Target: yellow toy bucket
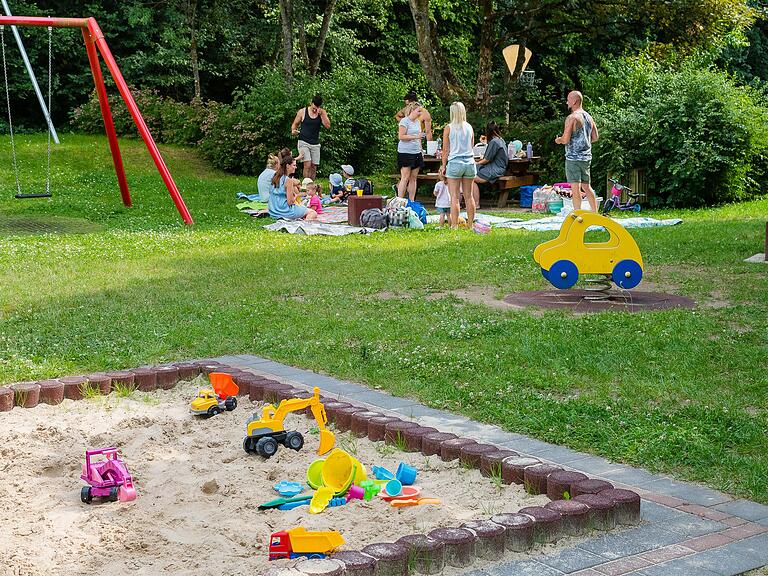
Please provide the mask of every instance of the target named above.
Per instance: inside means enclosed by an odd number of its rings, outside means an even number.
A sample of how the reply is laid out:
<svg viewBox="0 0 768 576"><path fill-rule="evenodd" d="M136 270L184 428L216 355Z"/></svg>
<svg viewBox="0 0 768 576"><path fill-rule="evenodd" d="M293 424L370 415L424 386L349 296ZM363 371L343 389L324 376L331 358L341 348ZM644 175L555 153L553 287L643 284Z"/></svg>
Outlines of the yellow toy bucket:
<svg viewBox="0 0 768 576"><path fill-rule="evenodd" d="M355 478L357 468L359 463L345 451L340 449L334 449L327 457L322 467L321 474L323 485L332 489L335 494L344 494L352 483Z"/></svg>
<svg viewBox="0 0 768 576"><path fill-rule="evenodd" d="M323 486L322 470L325 463L325 459L319 459L312 462L307 471L306 477L308 485L315 490Z"/></svg>

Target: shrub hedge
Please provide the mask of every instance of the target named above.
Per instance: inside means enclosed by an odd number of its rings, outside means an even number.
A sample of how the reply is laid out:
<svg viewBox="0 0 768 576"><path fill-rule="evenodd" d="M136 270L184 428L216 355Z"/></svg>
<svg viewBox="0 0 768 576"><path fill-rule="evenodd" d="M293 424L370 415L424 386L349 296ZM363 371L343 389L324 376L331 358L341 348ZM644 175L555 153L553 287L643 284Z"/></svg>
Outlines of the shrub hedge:
<svg viewBox="0 0 768 576"><path fill-rule="evenodd" d="M602 99L592 110L601 131L601 138L595 149L593 161L593 179L604 182L606 173L625 174L632 168L643 168L655 204L674 206L700 206L746 199L764 193L762 186L768 167L768 108L762 96L750 88L737 85L722 72L685 66L679 70L661 70L653 64L634 63L615 67L609 71L592 77L586 90Z"/></svg>
<svg viewBox="0 0 768 576"><path fill-rule="evenodd" d="M653 203L674 206L699 206L745 199L763 192L761 186L768 173L768 106L763 95L748 87L739 86L722 72L689 65L673 71L644 60L611 62L585 79L586 107L597 120L601 135L593 154L593 187L601 193L608 173L624 177L633 168L644 169ZM322 132L323 153L319 174L337 171L342 163L350 163L363 175L394 171L397 129L392 115L401 107L405 84L367 70L339 69L317 78L304 77L287 86L278 70L261 69L251 87L236 93L232 105L209 102L178 103L151 90L134 90L135 98L152 133L160 142L198 146L215 167L232 172L251 175L261 172L268 154L286 145L296 151L296 139L289 132L296 110L307 105L315 93L321 93L333 127ZM513 121L503 129L507 138L533 141L535 153L543 158L537 167L541 183L563 180L563 148L554 144L554 138L561 132L563 119L551 106L546 115L533 122ZM71 121L78 130L90 133L104 132L95 93L87 104L75 110ZM110 100L119 135L137 135L133 122L119 96ZM447 115L447 106L432 107L436 127ZM484 120L475 113L476 131L480 135Z"/></svg>
<svg viewBox="0 0 768 576"><path fill-rule="evenodd" d="M166 143L199 145L205 156L218 168L240 174L257 174L262 170L268 154L286 146L296 150L296 138L291 135L290 127L297 110L307 105L315 94L322 94L332 128L321 132L323 148L320 172L324 174L339 170L340 164L351 163L364 175L393 169L397 127L392 116L402 105L402 98L407 90L403 83L369 72L340 69L326 76L314 78L299 78L288 88L278 70L261 70L250 88L236 93L233 104L225 105L214 102L183 104L160 96L154 91L134 90L134 96L150 129L157 140ZM75 128L86 133L103 133L103 125L95 93L87 104L75 110L71 121ZM128 111L118 95L109 98L119 135L136 136L137 132Z"/></svg>

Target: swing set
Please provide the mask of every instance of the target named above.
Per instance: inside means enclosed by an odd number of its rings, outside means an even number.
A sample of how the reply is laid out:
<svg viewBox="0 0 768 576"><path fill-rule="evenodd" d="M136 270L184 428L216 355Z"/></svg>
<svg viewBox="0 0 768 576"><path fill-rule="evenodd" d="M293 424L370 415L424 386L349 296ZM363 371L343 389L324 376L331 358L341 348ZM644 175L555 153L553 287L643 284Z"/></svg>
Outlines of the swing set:
<svg viewBox="0 0 768 576"><path fill-rule="evenodd" d="M72 28L79 28L82 33L96 90L123 203L129 208L132 204L120 150L102 73L100 56L104 62L114 81L121 97L125 103L184 223L189 225L193 224L192 218L123 77L98 24L94 18L72 18L9 16L0 16L0 42L6 94L13 164L16 180L17 198L51 197L50 186L51 133L49 122L47 154L46 188L44 193L34 194L22 194L17 164L8 85L5 46L4 26L23 26L48 27L48 111L51 107L51 53L52 27Z"/></svg>

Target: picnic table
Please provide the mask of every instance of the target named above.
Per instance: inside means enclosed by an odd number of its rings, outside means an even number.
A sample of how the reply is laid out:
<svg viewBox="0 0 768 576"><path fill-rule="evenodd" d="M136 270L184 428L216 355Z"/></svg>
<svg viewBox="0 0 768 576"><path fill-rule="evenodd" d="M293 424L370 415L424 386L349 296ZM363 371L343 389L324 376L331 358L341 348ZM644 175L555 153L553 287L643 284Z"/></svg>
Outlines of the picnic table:
<svg viewBox="0 0 768 576"><path fill-rule="evenodd" d="M500 177L490 188L499 191L497 207L502 208L506 206L510 190L517 187L535 184L537 174L530 171L531 164L541 159L537 156L529 158L509 159L505 175ZM443 161L439 158L424 154L424 167L417 177L417 182L434 184L439 180L438 171ZM400 178L399 174L391 177L396 180Z"/></svg>

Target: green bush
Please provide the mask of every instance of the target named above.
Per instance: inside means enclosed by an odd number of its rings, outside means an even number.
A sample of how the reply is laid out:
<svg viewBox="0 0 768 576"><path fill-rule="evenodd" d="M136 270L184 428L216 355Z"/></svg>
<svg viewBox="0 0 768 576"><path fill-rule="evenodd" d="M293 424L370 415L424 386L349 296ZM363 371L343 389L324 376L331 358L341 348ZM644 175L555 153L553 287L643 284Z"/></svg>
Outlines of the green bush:
<svg viewBox="0 0 768 576"><path fill-rule="evenodd" d="M592 109L602 137L595 147L593 162L593 181L603 182L607 173L626 175L631 168L643 168L654 203L672 206L699 206L745 199L763 192L758 183L766 172L766 150L768 146L768 108L758 93L751 89L738 86L722 72L685 66L680 70L663 70L648 62L631 64L626 62L588 78L585 92L604 98Z"/></svg>
<svg viewBox="0 0 768 576"><path fill-rule="evenodd" d="M190 104L181 103L160 95L154 90L140 90L132 88L133 97L151 133L157 142L174 144L191 145L197 144L203 137L203 123L210 115L210 107L216 108L216 104L205 104L197 101ZM104 125L97 96L94 89L87 103L75 109L71 116L70 122L76 130L91 134L104 134ZM113 94L108 97L116 131L119 136L138 137L138 131L131 115L119 94Z"/></svg>
<svg viewBox="0 0 768 576"><path fill-rule="evenodd" d="M316 93L321 94L331 122L331 129L321 131L322 153L320 171L324 174L339 170L341 164L350 163L362 174L371 174L384 169L394 169L397 127L392 115L402 106L402 96L407 90L402 83L362 70L338 69L331 74L316 78L298 78L289 88L277 70L261 70L253 85L247 90L236 93L234 103L220 108L203 127L205 134L202 143L202 151L217 167L238 173L255 174L262 170L268 154L285 146L296 150L296 138L291 135L290 127L298 109L307 105Z"/></svg>

